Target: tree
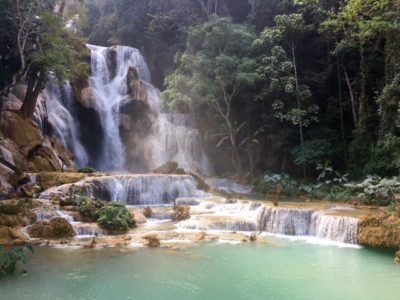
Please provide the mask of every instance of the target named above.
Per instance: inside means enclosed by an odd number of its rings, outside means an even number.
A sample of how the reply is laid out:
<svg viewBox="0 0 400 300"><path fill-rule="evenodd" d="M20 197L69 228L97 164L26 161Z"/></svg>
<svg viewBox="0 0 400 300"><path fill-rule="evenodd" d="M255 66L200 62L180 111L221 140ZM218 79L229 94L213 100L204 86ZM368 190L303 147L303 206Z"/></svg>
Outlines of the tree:
<svg viewBox="0 0 400 300"><path fill-rule="evenodd" d="M55 0L2 0L1 5L4 9L0 14L0 20L8 25L9 34L5 36L2 31L2 37L7 40L6 54L3 63L7 72L2 95L6 95L16 84L27 83L27 90L20 113L27 117L32 117L34 112L38 95L44 88L49 76L53 77L62 82L87 71L87 66L83 58L86 52L84 41L75 36L65 28L61 16L53 12ZM7 53L16 53L15 55Z"/></svg>
<svg viewBox="0 0 400 300"><path fill-rule="evenodd" d="M49 13L43 15L41 19L43 31L38 38L37 44L38 48L31 56L29 67L26 77L28 83L27 87L27 91L21 108L21 112L24 116L29 118L33 116L35 110L37 99L39 94L44 88L46 83L51 76L61 83L76 78L88 73L88 66L84 59L87 51L83 41L65 28L62 19L57 15Z"/></svg>
<svg viewBox="0 0 400 300"><path fill-rule="evenodd" d="M168 102L176 106L187 100L192 105L203 103L213 110L222 122L221 127L221 139L217 145L221 145L226 142L230 148L232 165L239 174L243 174L242 160L239 151L238 135L243 125L235 120L232 111L235 100L240 90L247 85L251 85L259 78L255 71L255 61L249 57L254 36L252 32L244 26L234 24L227 18L214 17L207 22L192 29L188 37L187 48L179 60L179 69L166 78L167 89L163 94Z"/></svg>
<svg viewBox="0 0 400 300"><path fill-rule="evenodd" d="M310 101L312 97L311 91L307 85L300 83L296 54L297 45L302 34L308 29L301 14L293 14L289 15L279 15L275 17L276 26L272 27L268 27L263 31L255 42L255 46L260 55L258 72L263 76L264 84L264 88L257 98L266 99L264 98L273 99L272 107L275 112L274 116L282 121L288 121L298 127L299 133L300 147L304 149L304 137L303 128L318 120L317 116L319 110L317 105L312 104L304 108L304 104ZM305 163L302 163L303 169L303 176L306 177ZM295 100L295 106L291 103Z"/></svg>

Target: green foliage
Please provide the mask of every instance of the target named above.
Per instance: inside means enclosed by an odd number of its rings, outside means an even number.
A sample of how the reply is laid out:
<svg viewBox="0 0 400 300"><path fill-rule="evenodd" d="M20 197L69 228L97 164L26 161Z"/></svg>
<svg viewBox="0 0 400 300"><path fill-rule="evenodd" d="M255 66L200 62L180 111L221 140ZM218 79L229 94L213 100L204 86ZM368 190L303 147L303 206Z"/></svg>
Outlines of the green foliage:
<svg viewBox="0 0 400 300"><path fill-rule="evenodd" d="M299 186L299 192L305 193L309 197L315 199L319 199L338 202L342 201L353 200L357 199L357 195L352 188L350 188L342 184L330 182L331 183L320 183L308 185L303 185Z"/></svg>
<svg viewBox="0 0 400 300"><path fill-rule="evenodd" d="M84 173L91 174L96 172L97 171L93 168L89 167L83 167L79 169L78 172L80 173Z"/></svg>
<svg viewBox="0 0 400 300"><path fill-rule="evenodd" d="M127 232L130 228L134 226L134 222L132 219L131 215L124 205L116 203L112 203L101 208L96 212L98 217L97 221L100 226L106 229L111 232Z"/></svg>
<svg viewBox="0 0 400 300"><path fill-rule="evenodd" d="M278 174L268 173L263 176L254 180L253 183L256 191L261 193L268 194L274 193L278 184L283 185L283 194L290 196L295 195L298 191L298 182L286 174Z"/></svg>
<svg viewBox="0 0 400 300"><path fill-rule="evenodd" d="M400 181L398 177L394 177L390 179L386 178L382 178L378 176L368 176L365 180L359 183L350 183L345 185L346 187L354 189L354 191L358 193L358 197L363 203L371 205L389 205L393 201L394 195L400 193Z"/></svg>
<svg viewBox="0 0 400 300"><path fill-rule="evenodd" d="M93 221L97 221L98 217L98 210L105 206L105 203L101 201L93 201L90 199L86 197L80 197L76 199L76 200L78 207L78 209L81 215L89 220Z"/></svg>
<svg viewBox="0 0 400 300"><path fill-rule="evenodd" d="M16 246L8 249L0 245L0 277L7 275L13 275L16 270L18 264L27 264L27 258L24 252L27 250L33 253L33 249L31 245L27 245L23 246Z"/></svg>
<svg viewBox="0 0 400 300"><path fill-rule="evenodd" d="M293 148L291 152L292 156L293 156L293 160L296 165L315 165L323 160L327 157L329 157L332 151L332 145L326 140L307 140L303 145L299 145Z"/></svg>

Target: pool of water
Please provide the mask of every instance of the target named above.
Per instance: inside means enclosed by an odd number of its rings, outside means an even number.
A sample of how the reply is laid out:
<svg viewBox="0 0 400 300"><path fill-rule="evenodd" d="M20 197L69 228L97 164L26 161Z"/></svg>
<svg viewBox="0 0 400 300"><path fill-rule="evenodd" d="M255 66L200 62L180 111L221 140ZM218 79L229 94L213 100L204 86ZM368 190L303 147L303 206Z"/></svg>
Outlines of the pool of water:
<svg viewBox="0 0 400 300"><path fill-rule="evenodd" d="M264 300L268 299L283 300L321 300L371 299L398 300L400 296L400 266L393 263L393 257L388 253L366 249L346 248L316 245L301 241L282 239L272 237L269 244L254 244L246 243L234 245L211 243L200 244L183 250L149 249L127 252L116 249L96 250L81 250L37 248L26 267L28 276L18 274L0 280L0 299L11 300L81 299L90 300L113 299L158 300L193 299Z"/></svg>

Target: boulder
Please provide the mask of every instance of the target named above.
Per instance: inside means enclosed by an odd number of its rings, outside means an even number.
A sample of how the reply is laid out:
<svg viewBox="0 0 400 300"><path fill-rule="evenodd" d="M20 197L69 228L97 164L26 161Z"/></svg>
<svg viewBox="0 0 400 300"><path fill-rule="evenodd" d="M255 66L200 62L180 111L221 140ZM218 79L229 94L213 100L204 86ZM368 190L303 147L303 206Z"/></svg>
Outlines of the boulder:
<svg viewBox="0 0 400 300"><path fill-rule="evenodd" d="M14 94L10 93L8 96L3 98L3 105L2 109L5 110L19 110L22 105L22 101L16 96Z"/></svg>
<svg viewBox="0 0 400 300"><path fill-rule="evenodd" d="M53 239L69 238L75 236L75 232L72 226L66 219L58 217L53 219L49 222L39 222L34 224L28 228L28 232L30 236L34 238Z"/></svg>
<svg viewBox="0 0 400 300"><path fill-rule="evenodd" d="M91 87L84 87L80 92L79 102L81 103L83 107L88 108L95 108L96 106L96 99L94 89Z"/></svg>
<svg viewBox="0 0 400 300"><path fill-rule="evenodd" d="M12 215L0 214L0 226L17 227L22 227L27 226L31 224L32 219L26 216L18 215Z"/></svg>
<svg viewBox="0 0 400 300"><path fill-rule="evenodd" d="M1 198L5 199L10 197L10 196L14 191L14 190L13 186L0 177L0 200Z"/></svg>
<svg viewBox="0 0 400 300"><path fill-rule="evenodd" d="M18 229L5 226L0 226L0 245L5 246L20 245L24 244L27 240L27 237Z"/></svg>
<svg viewBox="0 0 400 300"><path fill-rule="evenodd" d="M38 182L44 191L52 187L68 184L75 183L87 177L87 174L82 173L64 172L63 173L59 172L43 172L38 174L37 178Z"/></svg>
<svg viewBox="0 0 400 300"><path fill-rule="evenodd" d="M148 235L143 237L144 243L147 247L154 248L159 247L160 245L160 241L156 235Z"/></svg>
<svg viewBox="0 0 400 300"><path fill-rule="evenodd" d="M175 174L176 170L179 169L177 163L173 161L170 161L166 163L157 168L153 171L153 173L158 174Z"/></svg>
<svg viewBox="0 0 400 300"><path fill-rule="evenodd" d="M138 209L130 207L127 207L127 208L136 224L143 224L147 222L147 220L143 213Z"/></svg>
<svg viewBox="0 0 400 300"><path fill-rule="evenodd" d="M31 159L29 160L28 167L29 171L34 173L46 171L61 171L62 169L59 158L57 156L54 150L48 146L44 145L39 145L41 146L37 147L31 155Z"/></svg>
<svg viewBox="0 0 400 300"><path fill-rule="evenodd" d="M41 190L40 186L34 183L29 183L20 187L23 196L30 198L36 198L40 192Z"/></svg>
<svg viewBox="0 0 400 300"><path fill-rule="evenodd" d="M28 118L24 118L18 111L3 111L1 115L1 130L4 137L9 139L13 141L19 148L26 157L28 154L42 143L42 138L38 127L32 120Z"/></svg>

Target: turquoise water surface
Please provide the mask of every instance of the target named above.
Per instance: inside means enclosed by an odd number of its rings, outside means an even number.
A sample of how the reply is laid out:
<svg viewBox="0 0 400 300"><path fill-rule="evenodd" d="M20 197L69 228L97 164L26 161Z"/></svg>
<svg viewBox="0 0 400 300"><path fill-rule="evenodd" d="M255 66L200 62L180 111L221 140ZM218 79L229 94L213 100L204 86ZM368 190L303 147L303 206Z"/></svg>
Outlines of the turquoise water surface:
<svg viewBox="0 0 400 300"><path fill-rule="evenodd" d="M126 252L116 249L88 250L55 249L37 248L26 268L28 272L27 277L19 274L0 280L0 299L9 300L83 299L87 300L124 299L162 300L191 299L264 300L268 299L283 300L330 300L359 299L400 300L400 266L393 263L393 256L387 253L367 249L345 248L309 244L305 242L271 238L270 244L255 244L245 243L236 245L212 243L199 244L184 250L154 249L146 249L130 252Z"/></svg>

